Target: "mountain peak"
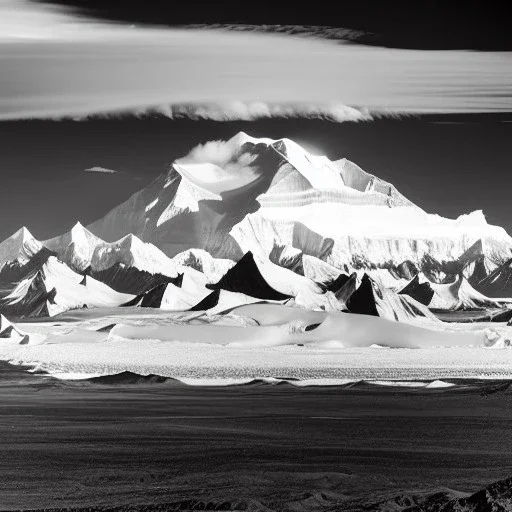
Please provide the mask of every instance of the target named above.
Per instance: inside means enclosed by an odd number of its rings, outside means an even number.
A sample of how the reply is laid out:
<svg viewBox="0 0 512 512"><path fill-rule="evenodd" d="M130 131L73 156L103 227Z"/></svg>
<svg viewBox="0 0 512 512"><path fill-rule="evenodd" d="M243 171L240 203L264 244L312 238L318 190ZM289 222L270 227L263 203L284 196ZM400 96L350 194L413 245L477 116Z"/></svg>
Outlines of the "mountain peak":
<svg viewBox="0 0 512 512"><path fill-rule="evenodd" d="M79 240L81 241L94 238L97 238L78 221L72 228L70 232L70 237L71 241L75 241Z"/></svg>
<svg viewBox="0 0 512 512"><path fill-rule="evenodd" d="M137 236L132 233L129 233L116 242L115 242L111 245L116 245L131 248L138 245L142 245L143 243Z"/></svg>
<svg viewBox="0 0 512 512"><path fill-rule="evenodd" d="M40 251L43 247L39 241L35 239L29 230L24 226L12 235L1 243L0 244L0 267L9 262L16 262L22 265L26 263L29 259Z"/></svg>
<svg viewBox="0 0 512 512"><path fill-rule="evenodd" d="M249 135L245 131L240 131L230 139L226 142L229 144L235 146L242 146L246 143L249 142L253 144L264 143L268 145L275 141L271 139L267 138L256 138Z"/></svg>
<svg viewBox="0 0 512 512"><path fill-rule="evenodd" d="M31 233L28 229L27 227L23 226L17 231L12 235L12 238L21 239L19 240L25 241L29 240L34 239L33 235Z"/></svg>
<svg viewBox="0 0 512 512"><path fill-rule="evenodd" d="M69 231L57 237L43 242L44 246L59 255L60 259L68 264L77 271L81 272L87 268L90 264L93 251L98 245L105 244L103 240L97 237L86 228L78 221Z"/></svg>
<svg viewBox="0 0 512 512"><path fill-rule="evenodd" d="M44 241L44 245L52 250L63 249L67 247L71 243L75 243L91 245L95 245L99 243L104 243L104 241L97 237L90 231L79 221L77 221L70 230L54 238Z"/></svg>

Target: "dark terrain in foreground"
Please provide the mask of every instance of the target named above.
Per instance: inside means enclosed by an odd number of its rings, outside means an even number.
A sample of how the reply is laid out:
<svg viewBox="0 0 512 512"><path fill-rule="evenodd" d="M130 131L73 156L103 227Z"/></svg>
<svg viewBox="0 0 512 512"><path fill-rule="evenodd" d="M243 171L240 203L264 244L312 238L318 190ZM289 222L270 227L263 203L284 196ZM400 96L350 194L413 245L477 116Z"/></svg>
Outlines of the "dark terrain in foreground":
<svg viewBox="0 0 512 512"><path fill-rule="evenodd" d="M46 376L27 374L23 369L0 362L0 510L63 509L134 511L192 510L333 511L512 511L512 474L512 389L508 383L473 383L457 389L402 389L361 385L345 388L296 388L287 384L274 386L261 384L223 388L189 387L172 380L127 375L89 382L62 383Z"/></svg>

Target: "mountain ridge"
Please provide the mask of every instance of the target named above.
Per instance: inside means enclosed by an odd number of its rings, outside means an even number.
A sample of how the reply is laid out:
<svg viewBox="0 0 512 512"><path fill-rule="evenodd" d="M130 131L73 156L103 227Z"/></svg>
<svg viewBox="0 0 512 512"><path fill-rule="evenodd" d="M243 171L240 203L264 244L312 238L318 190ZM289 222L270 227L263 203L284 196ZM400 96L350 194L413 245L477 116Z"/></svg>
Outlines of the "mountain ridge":
<svg viewBox="0 0 512 512"><path fill-rule="evenodd" d="M211 141L192 149L189 154L176 160L171 168L101 218L85 227L79 222L68 232L41 243L24 227L0 244L0 267L15 260L22 264L44 246L54 252L74 269L82 273L90 266L103 270L111 264L133 265L144 271L174 275L179 271L168 262L172 257L189 250L202 250L212 257L237 261L248 251L269 258L279 246L280 252L299 257L301 253L316 257L334 267L348 271L352 268L394 268L408 261L420 269L431 258L442 263L457 260L478 241L481 245L480 254L488 274L512 257L512 239L501 227L489 225L480 209L452 220L425 212L407 199L393 186L344 158L333 161L324 156L313 155L289 139L255 138L241 131L227 141Z"/></svg>

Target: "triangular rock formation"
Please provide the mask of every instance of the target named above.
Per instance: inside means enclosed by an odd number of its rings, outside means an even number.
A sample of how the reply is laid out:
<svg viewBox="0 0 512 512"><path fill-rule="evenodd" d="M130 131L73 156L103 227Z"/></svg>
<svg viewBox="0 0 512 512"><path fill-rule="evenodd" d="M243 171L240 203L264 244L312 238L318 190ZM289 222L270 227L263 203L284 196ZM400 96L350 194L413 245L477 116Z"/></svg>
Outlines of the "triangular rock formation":
<svg viewBox="0 0 512 512"><path fill-rule="evenodd" d="M262 275L255 261L252 253L248 252L240 259L236 265L232 268L216 283L206 285L210 290L222 289L233 292L243 293L253 297L265 300L283 300L292 297L274 289L270 286Z"/></svg>

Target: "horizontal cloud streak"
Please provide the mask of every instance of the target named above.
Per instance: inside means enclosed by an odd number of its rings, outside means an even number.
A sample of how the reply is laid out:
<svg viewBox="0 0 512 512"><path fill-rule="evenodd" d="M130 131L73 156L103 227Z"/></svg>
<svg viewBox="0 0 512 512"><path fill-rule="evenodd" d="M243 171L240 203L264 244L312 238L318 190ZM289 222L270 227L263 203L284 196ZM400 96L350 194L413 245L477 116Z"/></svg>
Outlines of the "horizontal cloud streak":
<svg viewBox="0 0 512 512"><path fill-rule="evenodd" d="M169 116L224 120L298 116L326 118L336 121L368 119L370 115L433 112L489 112L512 111L512 56L505 52L429 51L399 50L346 44L313 38L246 32L144 28L93 22L50 9L35 11L22 0L0 0L0 120L40 118L82 118L93 115L145 114L156 113Z"/></svg>
<svg viewBox="0 0 512 512"><path fill-rule="evenodd" d="M366 108L359 109L335 102L324 104L312 104L292 103L272 104L261 102L230 101L219 103L183 104L150 106L141 108L115 111L97 114L102 117L117 117L127 114L139 117L150 115L157 115L174 119L188 118L194 120L235 121L235 120L248 121L270 118L291 118L322 119L337 122L344 122L348 121L355 122L372 120L373 116ZM72 117L76 120L86 120L88 115Z"/></svg>
<svg viewBox="0 0 512 512"><path fill-rule="evenodd" d="M110 174L110 175L115 174L122 174L118 171L102 167L95 166L87 169L84 169L84 172L89 173Z"/></svg>
<svg viewBox="0 0 512 512"><path fill-rule="evenodd" d="M336 27L308 25L274 25L270 24L260 25L240 24L215 24L211 25L201 24L188 25L187 28L193 28L213 30L222 30L238 32L246 32L284 34L299 37L313 37L341 42L348 41L356 41L364 36L364 32L344 28Z"/></svg>

